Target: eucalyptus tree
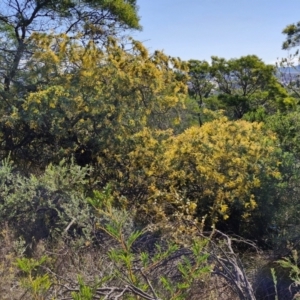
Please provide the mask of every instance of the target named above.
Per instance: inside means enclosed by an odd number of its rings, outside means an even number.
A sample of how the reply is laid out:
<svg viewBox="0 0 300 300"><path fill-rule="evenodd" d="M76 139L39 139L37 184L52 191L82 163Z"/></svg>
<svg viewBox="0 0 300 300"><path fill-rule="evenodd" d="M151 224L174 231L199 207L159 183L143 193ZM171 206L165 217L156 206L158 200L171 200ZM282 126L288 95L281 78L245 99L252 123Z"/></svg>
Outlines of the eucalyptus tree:
<svg viewBox="0 0 300 300"><path fill-rule="evenodd" d="M188 60L189 74L189 93L190 97L196 101L197 107L196 113L198 118L199 125L201 126L203 125L202 110L207 104L207 98L212 95L212 93L214 90L215 86L212 80L211 69L210 64L206 61L192 60Z"/></svg>
<svg viewBox="0 0 300 300"><path fill-rule="evenodd" d="M212 57L212 62L211 71L215 84L217 85L218 97L227 107L227 111L232 118L237 119L242 118L245 114L257 111L259 109L263 109L268 113L274 112L278 109L295 105L295 99L290 96L284 87L280 84L275 76L275 67L264 63L261 59L254 55L250 55L239 58L227 60L223 58L216 57Z"/></svg>

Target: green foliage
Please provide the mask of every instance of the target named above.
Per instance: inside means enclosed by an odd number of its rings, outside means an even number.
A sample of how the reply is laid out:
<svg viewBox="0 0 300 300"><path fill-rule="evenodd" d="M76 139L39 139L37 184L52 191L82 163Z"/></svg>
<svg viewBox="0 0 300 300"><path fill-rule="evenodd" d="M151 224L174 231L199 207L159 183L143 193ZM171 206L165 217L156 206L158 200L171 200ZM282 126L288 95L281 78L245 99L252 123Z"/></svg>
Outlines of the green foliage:
<svg viewBox="0 0 300 300"><path fill-rule="evenodd" d="M44 30L54 29L71 34L75 31L80 31L85 35L94 36L100 38L106 35L114 34L118 31L118 27L122 29L140 29L139 18L137 14L137 9L136 0L86 0L78 2L73 0L69 1L64 0L37 2L33 0L26 1L22 0L17 0L15 5L9 2L4 2L1 6L6 14L1 14L0 22L4 26L9 25L21 32L20 28L25 29L25 33L40 30L40 28L34 24L38 21L43 21L44 25ZM11 13L15 13L15 18L12 17ZM57 24L61 26L52 26Z"/></svg>
<svg viewBox="0 0 300 300"><path fill-rule="evenodd" d="M193 98L197 105L197 108L192 110L197 115L199 124L201 127L204 121L203 118L204 118L203 113L203 107L207 105L208 99L207 99L212 93L215 87L212 81L213 79L211 72L211 68L208 62L195 60L188 61L189 73L189 95Z"/></svg>
<svg viewBox="0 0 300 300"><path fill-rule="evenodd" d="M298 265L299 260L298 259L298 254L296 250L293 250L292 253L291 257L286 257L282 259L277 261L278 264L284 268L290 269L289 277L290 276L296 286L299 286L300 282L300 269Z"/></svg>
<svg viewBox="0 0 300 300"><path fill-rule="evenodd" d="M114 199L112 192L111 186L108 183L108 185L104 187L102 191L94 190L93 192L93 196L86 199L89 204L92 205L93 208L97 210L102 209L111 209Z"/></svg>
<svg viewBox="0 0 300 300"><path fill-rule="evenodd" d="M292 112L282 113L278 112L275 114L266 118L265 122L267 128L271 129L272 131L276 133L280 141L280 145L283 150L287 152L293 153L299 160L300 148L300 112L297 110Z"/></svg>
<svg viewBox="0 0 300 300"><path fill-rule="evenodd" d="M79 289L79 291L77 292L72 292L71 295L73 300L93 300L95 295L91 287L88 286L84 284L83 279L80 277L78 277Z"/></svg>
<svg viewBox="0 0 300 300"><path fill-rule="evenodd" d="M144 233L144 231L138 230L130 230L128 221L130 215L124 211L119 211L114 209L109 205L107 206L95 207L99 218L98 228L105 232L117 242L117 246L109 251L108 256L115 266L115 276L143 291L144 293L158 293L163 292L157 287L157 292L155 292L150 280L153 276L152 272L171 259L173 255L181 251L178 245L174 244L164 245L164 246L157 244L154 253L144 252L137 253L134 246L139 243L139 239ZM196 238L188 256L182 254L181 259L177 262L177 266L181 279L176 283L171 279L164 276L160 276L160 281L168 294L164 296L167 299L187 299L185 298L194 282L208 275L211 271L208 261L209 256L206 252L207 241ZM105 190L100 198L105 202L105 198L110 198L110 194L105 196ZM191 262L190 255L194 256ZM95 196L99 199L99 194ZM91 198L90 203L94 202Z"/></svg>
<svg viewBox="0 0 300 300"><path fill-rule="evenodd" d="M30 293L32 295L32 299L36 300L40 300L45 299L44 297L47 292L50 288L52 284L50 277L49 279L49 274L41 274L41 270L37 270L49 259L45 256L44 256L38 260L33 259L29 258L18 258L16 264L19 269L24 273L22 278L21 283Z"/></svg>
<svg viewBox="0 0 300 300"><path fill-rule="evenodd" d="M294 108L296 104L296 99L288 93L285 87L281 86L275 76L275 70L274 66L264 64L257 56L249 55L236 59L225 60L226 59L213 56L211 65L205 61L190 60L188 63L189 71L188 70L189 78L188 84L190 97L187 107L193 117L194 123L197 122L200 126L207 121L205 110L210 109L214 111L222 111L228 117L232 119L239 119L243 117L252 121L263 121L265 116L274 113L277 109L284 110L290 108Z"/></svg>

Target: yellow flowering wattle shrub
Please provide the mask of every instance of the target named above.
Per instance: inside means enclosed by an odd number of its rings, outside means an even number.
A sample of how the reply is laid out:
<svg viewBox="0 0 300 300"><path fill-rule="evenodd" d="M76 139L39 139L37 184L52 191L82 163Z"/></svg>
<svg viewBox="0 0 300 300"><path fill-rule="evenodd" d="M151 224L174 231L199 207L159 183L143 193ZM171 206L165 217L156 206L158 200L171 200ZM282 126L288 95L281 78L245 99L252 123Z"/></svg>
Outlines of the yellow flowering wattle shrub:
<svg viewBox="0 0 300 300"><path fill-rule="evenodd" d="M211 122L206 123L201 127L191 127L181 134L171 137L164 142L165 151L160 160L153 171L157 179L155 188L149 202L149 208L154 204L163 209L165 216L184 216L190 219L208 217L212 223L229 218L232 210L238 210L242 218L246 220L257 207L256 194L265 180L281 178L277 168L276 141L276 136L270 132L266 132L260 123L251 123L243 120L235 121L228 121L225 117Z"/></svg>
<svg viewBox="0 0 300 300"><path fill-rule="evenodd" d="M130 170L126 156L132 149L132 136L147 127L155 129L165 129L178 120L179 116L176 112L184 107L184 102L187 92L187 87L184 82L176 79L176 70L185 70L185 63L170 57L159 51L149 54L146 48L138 41L130 40L127 45L132 49L124 49L115 39L110 39L106 46L100 49L95 42L90 41L85 45L63 34L45 34L33 33L28 40L35 45L32 62L28 62L28 83L33 82L35 89L22 96L22 100L10 116L6 125L9 129L7 134L6 151L11 151L15 161L22 159L42 167L51 162L57 162L63 158L74 156L80 165L91 164L102 174L100 179L104 185L110 180L123 178ZM14 134L8 134L12 130Z"/></svg>

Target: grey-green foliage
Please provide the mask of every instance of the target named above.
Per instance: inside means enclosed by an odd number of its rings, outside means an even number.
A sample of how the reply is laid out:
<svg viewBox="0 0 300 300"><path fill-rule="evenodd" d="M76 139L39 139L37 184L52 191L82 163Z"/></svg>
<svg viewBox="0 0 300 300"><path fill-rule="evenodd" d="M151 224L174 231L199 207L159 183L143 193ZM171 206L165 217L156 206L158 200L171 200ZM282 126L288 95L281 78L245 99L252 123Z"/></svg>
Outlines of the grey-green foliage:
<svg viewBox="0 0 300 300"><path fill-rule="evenodd" d="M27 242L31 242L33 238L37 240L48 237L56 232L64 233L68 233L79 230L82 236L89 228L91 220L89 206L85 199L85 193L88 183L87 177L91 169L88 167L80 167L72 163L68 164L63 160L57 165L50 164L40 176L36 175L24 176L15 170L12 163L7 159L0 164L0 223L6 222L14 228L16 234L23 237Z"/></svg>

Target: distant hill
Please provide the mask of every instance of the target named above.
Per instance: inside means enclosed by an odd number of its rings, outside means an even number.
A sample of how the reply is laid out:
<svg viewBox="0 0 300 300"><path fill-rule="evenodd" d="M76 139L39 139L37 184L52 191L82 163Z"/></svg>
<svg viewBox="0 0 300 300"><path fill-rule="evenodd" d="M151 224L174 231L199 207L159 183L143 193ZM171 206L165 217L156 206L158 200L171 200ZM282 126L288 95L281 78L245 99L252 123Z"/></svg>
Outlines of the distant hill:
<svg viewBox="0 0 300 300"><path fill-rule="evenodd" d="M300 65L296 65L298 66L288 67L280 67L277 69L276 76L281 84L286 85L284 86L288 85L293 82L298 82L299 84L300 70Z"/></svg>
<svg viewBox="0 0 300 300"><path fill-rule="evenodd" d="M298 66L288 67L279 67L278 70L279 73L297 74L300 74L300 65L296 65Z"/></svg>

